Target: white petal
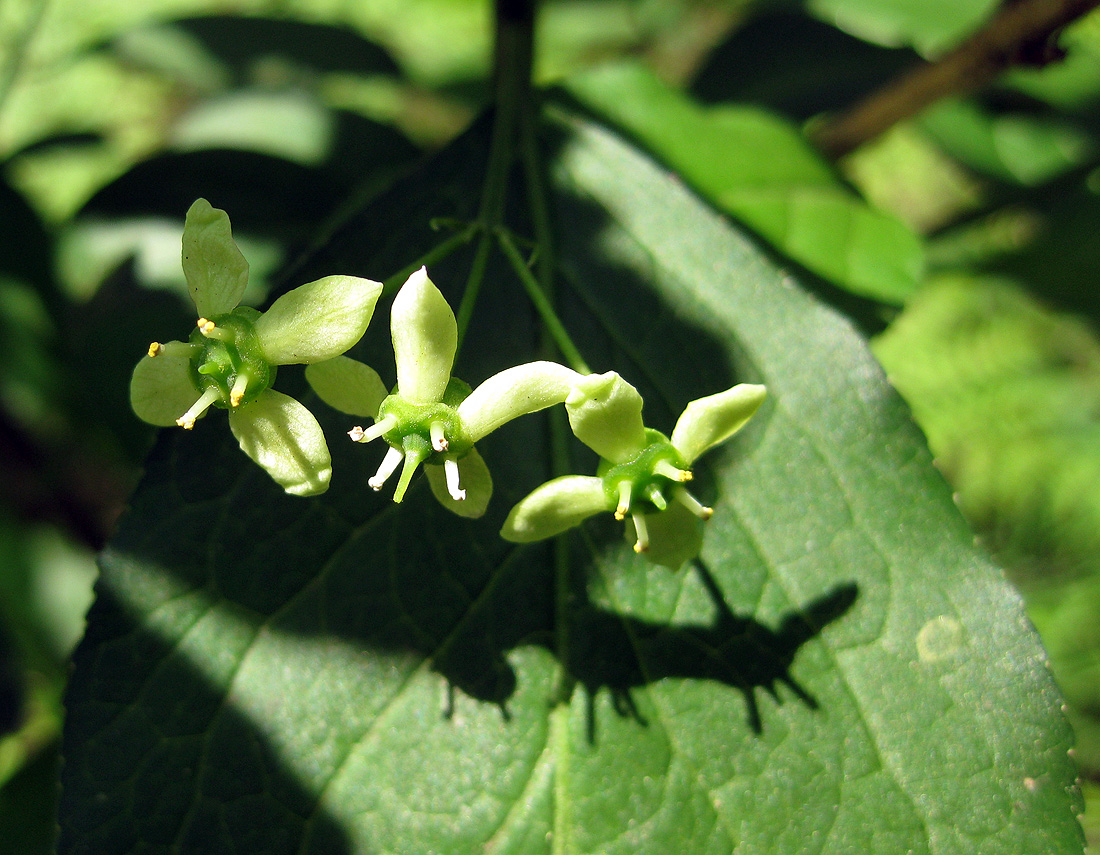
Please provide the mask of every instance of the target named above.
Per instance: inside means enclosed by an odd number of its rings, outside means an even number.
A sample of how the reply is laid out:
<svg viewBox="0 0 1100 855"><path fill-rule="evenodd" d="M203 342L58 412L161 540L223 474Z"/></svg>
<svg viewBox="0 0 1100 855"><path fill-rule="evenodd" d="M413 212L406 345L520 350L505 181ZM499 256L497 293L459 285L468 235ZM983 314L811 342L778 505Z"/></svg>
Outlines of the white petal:
<svg viewBox="0 0 1100 855"><path fill-rule="evenodd" d="M316 363L342 354L359 341L367 328L382 288L381 283L357 277L334 275L298 287L280 297L254 324L260 346L269 361L275 364Z"/></svg>
<svg viewBox="0 0 1100 855"><path fill-rule="evenodd" d="M690 402L678 420L670 438L672 444L689 465L709 449L729 438L744 426L760 406L766 395L766 389L763 385L740 384L723 392Z"/></svg>
<svg viewBox="0 0 1100 855"><path fill-rule="evenodd" d="M270 389L261 394L257 399L229 413L230 428L245 453L270 474L272 478L290 494L301 496L315 495L327 491L331 475L331 460L322 429L308 409L292 398Z"/></svg>
<svg viewBox="0 0 1100 855"><path fill-rule="evenodd" d="M523 543L537 541L551 537L579 524L585 519L599 512L611 510L615 504L609 502L603 488L603 479L591 476L570 475L557 478L538 487L513 507L501 530L501 536L508 541Z"/></svg>
<svg viewBox="0 0 1100 855"><path fill-rule="evenodd" d="M643 401L636 389L613 371L600 375L589 375L582 378L564 401L574 435L604 459L617 463L624 462L646 447L645 429L641 416Z"/></svg>
<svg viewBox="0 0 1100 855"><path fill-rule="evenodd" d="M134 369L130 387L130 401L135 414L144 421L159 426L174 426L177 419L193 405L200 394L190 375L188 357L163 353L154 357L144 356Z"/></svg>
<svg viewBox="0 0 1100 855"><path fill-rule="evenodd" d="M502 371L480 384L457 408L462 425L469 438L475 442L512 419L564 402L573 387L583 376L557 363L541 361L517 366Z"/></svg>
<svg viewBox="0 0 1100 855"><path fill-rule="evenodd" d="M459 475L459 484L466 493L466 498L462 500L453 499L448 489L443 465L428 464L424 467L432 492L441 504L458 515L468 518L478 518L485 514L492 492L492 480L487 465L475 449L472 449L458 461Z"/></svg>
<svg viewBox="0 0 1100 855"><path fill-rule="evenodd" d="M388 390L378 374L369 366L345 356L338 356L328 360L308 365L305 370L306 379L322 401L337 410L354 416L375 418L381 403L388 395Z"/></svg>
<svg viewBox="0 0 1100 855"><path fill-rule="evenodd" d="M183 234L182 263L190 294L194 302L199 316L209 318L225 313L237 306L246 287L248 276L248 264L232 239L229 217L225 211L213 208L205 199L197 199L187 211Z"/></svg>
<svg viewBox="0 0 1100 855"><path fill-rule="evenodd" d="M650 562L676 570L688 560L698 555L701 548L704 524L680 503L671 503L666 511L644 515L648 538L648 549L641 554ZM632 545L637 539L633 520L628 519L625 536Z"/></svg>
<svg viewBox="0 0 1100 855"><path fill-rule="evenodd" d="M441 293L430 280L425 269L421 268L412 274L395 297L391 312L391 332L396 363L398 389L403 398L420 403L440 401L448 384L457 347L457 324L454 314Z"/></svg>

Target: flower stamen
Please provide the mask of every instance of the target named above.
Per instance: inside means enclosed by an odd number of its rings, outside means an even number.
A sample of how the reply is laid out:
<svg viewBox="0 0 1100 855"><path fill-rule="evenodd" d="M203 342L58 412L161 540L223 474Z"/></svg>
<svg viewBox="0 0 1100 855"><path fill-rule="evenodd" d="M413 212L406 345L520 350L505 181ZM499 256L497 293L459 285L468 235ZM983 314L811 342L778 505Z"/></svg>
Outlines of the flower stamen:
<svg viewBox="0 0 1100 855"><path fill-rule="evenodd" d="M449 457L444 459L444 470L448 492L452 499L456 501L462 501L466 499L466 490L460 487L460 475L458 463L455 459Z"/></svg>
<svg viewBox="0 0 1100 855"><path fill-rule="evenodd" d="M694 474L689 470L683 470L676 467L666 460L658 460L653 468L654 474L660 475L673 481L684 482L692 480Z"/></svg>
<svg viewBox="0 0 1100 855"><path fill-rule="evenodd" d="M405 454L399 449L391 446L375 474L367 482L370 487L376 491L380 490L386 481L403 461Z"/></svg>
<svg viewBox="0 0 1100 855"><path fill-rule="evenodd" d="M649 537L644 515L640 513L632 513L632 519L634 524L637 539L633 548L635 552L639 554L647 552L649 548Z"/></svg>
<svg viewBox="0 0 1100 855"><path fill-rule="evenodd" d="M199 330L205 337L219 341L229 343L233 342L234 338L231 332L217 327L214 322L205 318L199 318L196 323Z"/></svg>
<svg viewBox="0 0 1100 855"><path fill-rule="evenodd" d="M445 435L445 427L443 423L438 421L433 421L429 426L429 431L432 447L435 451L440 452L446 451L449 446L449 443Z"/></svg>
<svg viewBox="0 0 1100 855"><path fill-rule="evenodd" d="M150 343L147 354L151 359L159 355L163 349L163 345L160 343L155 341Z"/></svg>
<svg viewBox="0 0 1100 855"><path fill-rule="evenodd" d="M703 505L685 488L678 486L673 492L673 498L678 501L701 520L709 520L713 514L713 509Z"/></svg>
<svg viewBox="0 0 1100 855"><path fill-rule="evenodd" d="M373 425L365 430L358 426L349 431L349 435L355 442L367 443L382 436L393 428L398 424L398 419L394 414L389 414L384 417Z"/></svg>
<svg viewBox="0 0 1100 855"><path fill-rule="evenodd" d="M230 403L233 408L238 407L246 392L249 380L249 376L242 372L236 378L230 391Z"/></svg>
<svg viewBox="0 0 1100 855"><path fill-rule="evenodd" d="M614 515L616 520L623 520L629 511L631 502L632 482L625 480L618 484L618 502Z"/></svg>
<svg viewBox="0 0 1100 855"><path fill-rule="evenodd" d="M656 484L650 484L645 490L645 495L661 512L667 508L667 501Z"/></svg>
<svg viewBox="0 0 1100 855"><path fill-rule="evenodd" d="M196 419L200 417L211 405L221 397L220 393L216 388L212 387L205 390L198 400L180 417L176 420L176 424L186 430L193 429Z"/></svg>

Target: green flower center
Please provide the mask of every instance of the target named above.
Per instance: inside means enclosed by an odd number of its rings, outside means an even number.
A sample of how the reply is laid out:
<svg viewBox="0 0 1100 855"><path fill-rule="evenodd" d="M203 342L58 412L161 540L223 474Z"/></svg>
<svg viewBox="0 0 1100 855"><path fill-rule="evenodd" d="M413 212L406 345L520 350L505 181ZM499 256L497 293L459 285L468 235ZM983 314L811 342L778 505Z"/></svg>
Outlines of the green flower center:
<svg viewBox="0 0 1100 855"><path fill-rule="evenodd" d="M219 396L214 405L227 409L250 402L271 386L276 377L276 368L263 357L254 328L254 321L261 313L249 307L239 307L209 320L200 318L200 325L190 334L189 343L202 347L201 352L192 357L190 368L192 380L201 392L215 390Z"/></svg>
<svg viewBox="0 0 1100 855"><path fill-rule="evenodd" d="M677 451L668 438L658 431L646 428L646 438L649 444L631 459L619 464L611 464L607 461L602 462L597 472L603 478L603 488L609 502L616 505L616 517L621 518L628 512L647 512L664 510L675 488L691 478L691 472L681 454Z"/></svg>
<svg viewBox="0 0 1100 855"><path fill-rule="evenodd" d="M462 456L473 446L462 427L456 406L470 394L470 386L452 376L440 402L421 403L410 401L401 396L397 388L381 403L375 423L389 420L395 423L381 435L389 445L421 462L441 463L444 453L453 458Z"/></svg>

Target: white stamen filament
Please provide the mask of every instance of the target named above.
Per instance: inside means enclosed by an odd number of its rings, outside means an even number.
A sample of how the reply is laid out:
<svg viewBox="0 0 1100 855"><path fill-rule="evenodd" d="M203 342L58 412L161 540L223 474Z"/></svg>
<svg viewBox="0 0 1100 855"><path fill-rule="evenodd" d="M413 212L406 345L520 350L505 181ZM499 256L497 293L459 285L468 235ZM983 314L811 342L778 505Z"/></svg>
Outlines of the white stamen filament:
<svg viewBox="0 0 1100 855"><path fill-rule="evenodd" d="M465 500L467 494L465 490L460 488L460 475L457 460L448 457L444 459L444 467L447 489L452 499L459 501Z"/></svg>
<svg viewBox="0 0 1100 855"><path fill-rule="evenodd" d="M449 444L445 434L445 428L442 422L432 422L429 426L430 437L432 446L435 451L440 452L447 450Z"/></svg>
<svg viewBox="0 0 1100 855"><path fill-rule="evenodd" d="M710 519L713 514L713 509L703 505L685 488L679 487L673 491L673 498L678 501L699 518L705 521Z"/></svg>
<svg viewBox="0 0 1100 855"><path fill-rule="evenodd" d="M397 425L398 419L395 415L391 414L384 417L384 418L365 430L356 429L362 433L357 439L354 435L352 438L358 442L366 443L380 437Z"/></svg>
<svg viewBox="0 0 1100 855"><path fill-rule="evenodd" d="M644 515L639 513L633 513L632 518L635 528L637 540L633 548L635 552L640 554L649 550L649 540L647 527L645 521Z"/></svg>
<svg viewBox="0 0 1100 855"><path fill-rule="evenodd" d="M629 511L632 487L631 481L621 481L618 486L618 503L614 515L617 520L623 520Z"/></svg>
<svg viewBox="0 0 1100 855"><path fill-rule="evenodd" d="M205 337L225 342L231 342L233 338L232 334L225 330L216 327L213 321L200 317L197 321L197 326L200 331Z"/></svg>
<svg viewBox="0 0 1100 855"><path fill-rule="evenodd" d="M373 490L377 491L381 489L385 482L401 463L404 457L404 453L400 450L391 446L379 467L375 475L369 479L367 483Z"/></svg>
<svg viewBox="0 0 1100 855"><path fill-rule="evenodd" d="M658 509L664 511L667 507L667 502L657 486L655 484L651 484L645 491L647 497Z"/></svg>
<svg viewBox="0 0 1100 855"><path fill-rule="evenodd" d="M220 398L220 392L214 387L210 387L204 391L200 398L180 417L176 421L177 425L187 430L193 429L196 419L202 415L206 410L211 405Z"/></svg>
<svg viewBox="0 0 1100 855"><path fill-rule="evenodd" d="M249 377L246 373L240 373L235 380L230 392L230 403L232 407L238 407L247 389Z"/></svg>
<svg viewBox="0 0 1100 855"><path fill-rule="evenodd" d="M689 470L682 470L674 466L666 460L659 460L654 466L653 472L674 481L684 482L692 480L694 474Z"/></svg>

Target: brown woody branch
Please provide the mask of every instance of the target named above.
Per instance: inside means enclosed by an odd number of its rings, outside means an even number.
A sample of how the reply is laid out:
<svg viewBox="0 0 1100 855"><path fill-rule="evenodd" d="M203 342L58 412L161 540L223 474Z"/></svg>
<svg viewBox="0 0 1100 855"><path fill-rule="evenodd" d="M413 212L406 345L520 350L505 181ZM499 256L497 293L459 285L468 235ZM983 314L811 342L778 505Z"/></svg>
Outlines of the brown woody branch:
<svg viewBox="0 0 1100 855"><path fill-rule="evenodd" d="M946 96L976 91L989 84L1007 69L1014 66L1043 64L1059 57L1052 41L1062 29L1100 4L1100 0L1016 0L1005 4L987 24L958 47L934 62L924 63L878 90L840 115L820 125L812 135L813 140L825 154L835 159L844 155Z"/></svg>

